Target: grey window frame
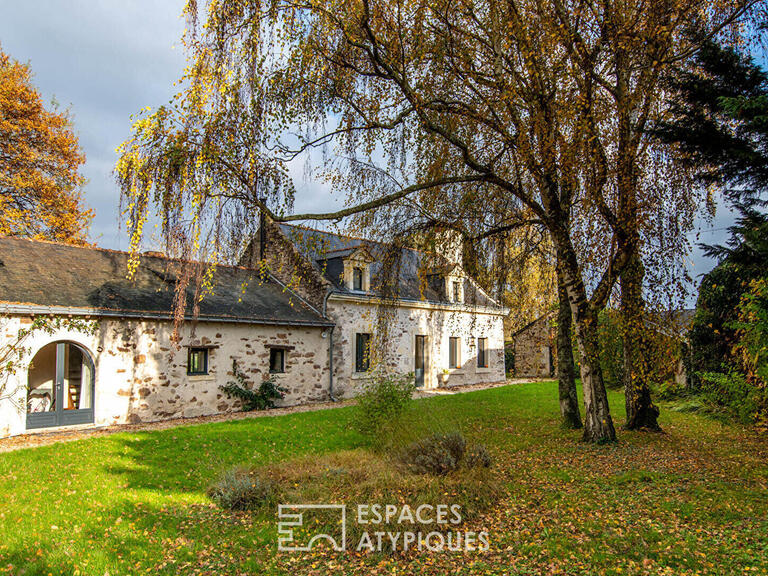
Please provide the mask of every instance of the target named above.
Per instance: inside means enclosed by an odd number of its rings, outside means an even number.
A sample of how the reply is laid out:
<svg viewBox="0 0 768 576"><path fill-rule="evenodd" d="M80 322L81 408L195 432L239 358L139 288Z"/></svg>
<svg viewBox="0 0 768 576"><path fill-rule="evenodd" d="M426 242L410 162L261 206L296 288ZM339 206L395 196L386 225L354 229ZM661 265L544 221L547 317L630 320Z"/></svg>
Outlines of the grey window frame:
<svg viewBox="0 0 768 576"><path fill-rule="evenodd" d="M455 303L461 303L461 285L460 281L452 281L452 301Z"/></svg>
<svg viewBox="0 0 768 576"><path fill-rule="evenodd" d="M209 358L210 348L204 347L188 347L187 371L187 375L192 376L209 375ZM192 356L197 353L202 353L203 361L203 367L202 371L192 371Z"/></svg>
<svg viewBox="0 0 768 576"><path fill-rule="evenodd" d="M355 373L366 373L370 371L370 353L371 333L355 333ZM361 343L364 343L366 349L361 349Z"/></svg>
<svg viewBox="0 0 768 576"><path fill-rule="evenodd" d="M489 368L489 363L488 358L487 337L481 337L477 339L477 368Z"/></svg>
<svg viewBox="0 0 768 576"><path fill-rule="evenodd" d="M453 337L449 337L449 369L461 369L461 356L460 352L461 344L461 340L459 337L455 337L451 336Z"/></svg>

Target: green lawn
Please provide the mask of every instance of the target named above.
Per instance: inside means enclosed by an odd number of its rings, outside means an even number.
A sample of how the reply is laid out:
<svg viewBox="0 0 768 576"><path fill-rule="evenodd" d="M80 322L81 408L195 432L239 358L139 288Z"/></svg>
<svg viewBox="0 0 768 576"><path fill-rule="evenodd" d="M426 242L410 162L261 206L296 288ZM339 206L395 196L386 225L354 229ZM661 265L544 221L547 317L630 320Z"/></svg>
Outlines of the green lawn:
<svg viewBox="0 0 768 576"><path fill-rule="evenodd" d="M618 445L599 447L579 443L579 433L559 430L555 383L521 385L416 401L406 426L414 437L426 429L461 429L469 439L487 444L495 464L486 474L435 479L402 473L394 464L366 451L351 425L355 407L137 433L128 433L0 454L0 574L255 574L424 574L768 574L768 440L747 429L722 424L698 415L662 411L663 435L620 432ZM275 508L256 513L226 513L211 505L204 491L224 468L241 464L260 467L283 487L283 498L354 503L374 499L414 504L445 499L466 506L467 529L487 529L492 549L484 554L415 554L408 557L318 553L313 555L277 554ZM616 421L623 420L623 396L610 394Z"/></svg>

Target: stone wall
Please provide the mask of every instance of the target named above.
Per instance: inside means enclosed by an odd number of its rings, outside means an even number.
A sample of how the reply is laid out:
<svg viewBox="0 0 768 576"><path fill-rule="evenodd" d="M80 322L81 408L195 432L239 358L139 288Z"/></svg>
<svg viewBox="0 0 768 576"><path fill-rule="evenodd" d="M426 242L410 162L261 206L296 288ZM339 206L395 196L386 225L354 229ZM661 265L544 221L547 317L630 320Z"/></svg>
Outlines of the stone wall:
<svg viewBox="0 0 768 576"><path fill-rule="evenodd" d="M471 384L504 382L505 378L503 317L497 314L474 313L466 309L462 310L431 306L425 303L406 303L393 309L381 309L374 303L350 301L335 295L328 300L328 315L337 325L334 331L334 390L352 396L369 377L355 372L355 333L372 333L380 338L379 350L374 350L372 356L384 364L389 371L405 374L414 371L415 359L415 335L427 335L427 359L425 375L425 389ZM448 370L448 341L453 336L461 338L461 367L450 370L443 384L443 369ZM477 367L477 338L487 338L488 368ZM388 331L385 339L378 330L380 314Z"/></svg>
<svg viewBox="0 0 768 576"><path fill-rule="evenodd" d="M153 421L172 418L198 416L231 411L239 408L239 403L227 398L218 387L233 379L232 364L235 359L250 382L257 384L269 375L269 345L286 347L286 373L275 375L278 383L289 390L282 405L291 405L327 399L329 379L328 356L328 340L322 337L322 328L309 327L265 326L225 323L184 324L180 350L171 342L172 322L105 319L99 321L95 335L63 330L50 334L38 331L23 343L28 350L15 374L7 378L0 393L0 437L26 432L26 390L29 364L37 351L47 344L57 341L70 341L89 351L95 363L95 425L104 425ZM209 346L209 375L187 375L187 347L191 345ZM0 347L16 338L19 328L29 324L29 318L15 316L0 318Z"/></svg>
<svg viewBox="0 0 768 576"><path fill-rule="evenodd" d="M546 378L551 377L554 369L555 351L555 345L553 330L550 324L550 315L545 315L528 325L513 336L515 360L515 376L522 377L531 377Z"/></svg>

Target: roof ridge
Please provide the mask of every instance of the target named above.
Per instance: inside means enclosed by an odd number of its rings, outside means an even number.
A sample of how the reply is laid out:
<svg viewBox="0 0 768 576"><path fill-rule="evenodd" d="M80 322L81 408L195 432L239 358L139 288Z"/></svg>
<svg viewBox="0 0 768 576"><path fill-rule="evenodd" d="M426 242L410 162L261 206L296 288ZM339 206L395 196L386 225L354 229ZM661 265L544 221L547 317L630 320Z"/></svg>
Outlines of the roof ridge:
<svg viewBox="0 0 768 576"><path fill-rule="evenodd" d="M378 244L385 244L385 242L374 240L359 236L353 236L349 234L343 234L319 229L304 225L293 224L284 222L278 222L279 225L292 228L296 228L312 232L316 232L333 235L338 237Z"/></svg>
<svg viewBox="0 0 768 576"><path fill-rule="evenodd" d="M279 225L291 228L296 228L307 231L331 235L343 239L347 239L359 241L386 247L389 243L382 241L369 239L367 238L323 230L302 225L290 224L291 223L278 222ZM403 250L409 251L430 256L435 256L442 257L439 253L431 253L425 250L408 246L402 246Z"/></svg>

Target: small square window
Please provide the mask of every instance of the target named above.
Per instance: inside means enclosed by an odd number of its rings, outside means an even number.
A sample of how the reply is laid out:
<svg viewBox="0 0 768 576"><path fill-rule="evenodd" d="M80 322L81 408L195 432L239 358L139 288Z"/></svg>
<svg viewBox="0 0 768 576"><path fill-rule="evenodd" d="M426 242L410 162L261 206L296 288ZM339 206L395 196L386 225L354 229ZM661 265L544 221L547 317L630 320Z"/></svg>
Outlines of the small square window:
<svg viewBox="0 0 768 576"><path fill-rule="evenodd" d="M271 348L270 350L269 373L285 373L285 350L277 348Z"/></svg>
<svg viewBox="0 0 768 576"><path fill-rule="evenodd" d="M455 369L460 367L460 338L456 337L449 337L449 368Z"/></svg>
<svg viewBox="0 0 768 576"><path fill-rule="evenodd" d="M487 338L478 338L478 345L477 366L481 368L487 368L488 366Z"/></svg>
<svg viewBox="0 0 768 576"><path fill-rule="evenodd" d="M204 375L208 374L208 358L209 350L206 348L189 348L188 355L188 366L187 373L190 375Z"/></svg>
<svg viewBox="0 0 768 576"><path fill-rule="evenodd" d="M363 270L358 267L353 267L353 289L357 291L363 291Z"/></svg>
<svg viewBox="0 0 768 576"><path fill-rule="evenodd" d="M355 371L359 373L370 371L370 344L371 334L365 333L356 333L355 356Z"/></svg>

